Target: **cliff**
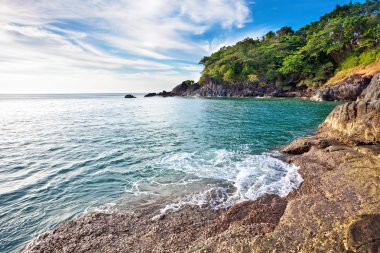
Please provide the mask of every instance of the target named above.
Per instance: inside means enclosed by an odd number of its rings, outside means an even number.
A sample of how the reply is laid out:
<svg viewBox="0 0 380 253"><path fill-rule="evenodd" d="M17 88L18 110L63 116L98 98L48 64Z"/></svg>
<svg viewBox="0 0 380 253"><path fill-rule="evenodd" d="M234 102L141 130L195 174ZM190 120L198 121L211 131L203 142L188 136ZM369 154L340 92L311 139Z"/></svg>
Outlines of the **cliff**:
<svg viewBox="0 0 380 253"><path fill-rule="evenodd" d="M355 101L357 98L369 84L372 78L372 75L353 74L342 81L336 84L331 86L327 86L321 89L316 90L314 93L313 100L328 101Z"/></svg>
<svg viewBox="0 0 380 253"><path fill-rule="evenodd" d="M186 81L178 85L170 92L171 96L186 96L209 97L297 97L308 98L312 100L323 101L355 101L369 85L374 74L371 71L367 72L360 71L357 73L349 75L342 80L332 85L328 84L321 88L317 89L304 86L298 87L289 87L286 89L273 85L260 82L248 82L232 84L227 84L210 77L206 77L202 84ZM380 71L380 65L373 65Z"/></svg>
<svg viewBox="0 0 380 253"><path fill-rule="evenodd" d="M345 143L366 144L380 144L380 73L377 73L372 79L370 84L359 97L357 102L346 103L337 107L327 118L323 124L319 127L319 134L323 134L329 136L339 136L339 140Z"/></svg>
<svg viewBox="0 0 380 253"><path fill-rule="evenodd" d="M278 87L274 85L257 82L249 82L233 84L227 84L223 82L218 81L211 77L207 77L202 85L198 83L190 84L183 83L175 87L171 92L174 96L187 96L210 97L299 97L310 96L312 95L311 91L305 87L297 88L293 88L288 90Z"/></svg>

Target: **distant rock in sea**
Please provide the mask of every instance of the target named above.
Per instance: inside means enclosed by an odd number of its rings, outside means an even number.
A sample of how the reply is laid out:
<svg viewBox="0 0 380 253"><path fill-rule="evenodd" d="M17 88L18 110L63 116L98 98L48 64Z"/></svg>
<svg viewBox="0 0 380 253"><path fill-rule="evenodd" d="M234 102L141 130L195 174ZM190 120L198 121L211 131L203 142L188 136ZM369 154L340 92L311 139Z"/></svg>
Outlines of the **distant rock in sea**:
<svg viewBox="0 0 380 253"><path fill-rule="evenodd" d="M168 92L164 90L164 91L157 93L149 93L144 96L145 97L152 97L156 96L167 97L171 97L177 95L172 92Z"/></svg>
<svg viewBox="0 0 380 253"><path fill-rule="evenodd" d="M167 97L171 97L176 95L171 92L168 92L164 90L165 91L163 91L159 93L158 92L158 96Z"/></svg>
<svg viewBox="0 0 380 253"><path fill-rule="evenodd" d="M136 98L136 97L130 94L128 94L124 96L126 97L124 98Z"/></svg>
<svg viewBox="0 0 380 253"><path fill-rule="evenodd" d="M144 96L145 97L152 97L157 96L157 93L149 93Z"/></svg>

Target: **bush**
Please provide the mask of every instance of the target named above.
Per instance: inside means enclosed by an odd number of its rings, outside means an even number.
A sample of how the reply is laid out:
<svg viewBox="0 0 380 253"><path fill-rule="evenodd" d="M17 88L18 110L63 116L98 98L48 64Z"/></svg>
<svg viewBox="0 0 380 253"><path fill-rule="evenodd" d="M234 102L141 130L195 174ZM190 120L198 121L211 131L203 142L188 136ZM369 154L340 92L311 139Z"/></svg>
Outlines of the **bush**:
<svg viewBox="0 0 380 253"><path fill-rule="evenodd" d="M198 83L201 85L202 85L206 82L206 78L203 74L200 78Z"/></svg>
<svg viewBox="0 0 380 253"><path fill-rule="evenodd" d="M358 66L360 61L359 58L360 57L354 56L350 56L348 57L343 61L341 65L341 69L345 69L354 67Z"/></svg>
<svg viewBox="0 0 380 253"><path fill-rule="evenodd" d="M183 81L182 84L188 86L190 86L194 84L194 81L192 80L185 80L187 81Z"/></svg>
<svg viewBox="0 0 380 253"><path fill-rule="evenodd" d="M259 80L258 76L255 74L252 74L248 75L248 80L251 82L258 82Z"/></svg>
<svg viewBox="0 0 380 253"><path fill-rule="evenodd" d="M376 56L377 56L375 51L369 51L362 53L359 57L360 66L361 65L367 65L374 62L376 60Z"/></svg>

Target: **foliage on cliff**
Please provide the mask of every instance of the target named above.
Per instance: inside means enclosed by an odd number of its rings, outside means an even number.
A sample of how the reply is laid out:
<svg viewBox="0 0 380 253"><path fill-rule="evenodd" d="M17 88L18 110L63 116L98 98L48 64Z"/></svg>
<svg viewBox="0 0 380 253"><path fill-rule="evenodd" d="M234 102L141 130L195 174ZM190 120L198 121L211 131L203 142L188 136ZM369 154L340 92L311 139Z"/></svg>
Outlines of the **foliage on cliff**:
<svg viewBox="0 0 380 253"><path fill-rule="evenodd" d="M380 0L368 0L362 4L358 3L341 6L338 5L334 11L321 17L319 21L310 24L294 32L290 27L284 27L275 32L269 32L260 39L247 38L233 46L224 47L210 56L205 57L199 62L205 66L200 81L200 85L209 76L228 84L251 82L260 82L274 84L278 86L298 86L317 87L323 84L339 70L370 64L380 57Z"/></svg>

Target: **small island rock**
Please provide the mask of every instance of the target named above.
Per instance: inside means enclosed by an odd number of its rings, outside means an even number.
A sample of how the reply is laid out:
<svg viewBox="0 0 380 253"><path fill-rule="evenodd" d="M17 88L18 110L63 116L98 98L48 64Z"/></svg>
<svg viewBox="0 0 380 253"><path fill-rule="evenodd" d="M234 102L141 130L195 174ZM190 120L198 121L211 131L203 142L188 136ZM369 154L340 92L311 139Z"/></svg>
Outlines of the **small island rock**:
<svg viewBox="0 0 380 253"><path fill-rule="evenodd" d="M157 96L157 93L149 93L144 96L145 97L152 97Z"/></svg>

